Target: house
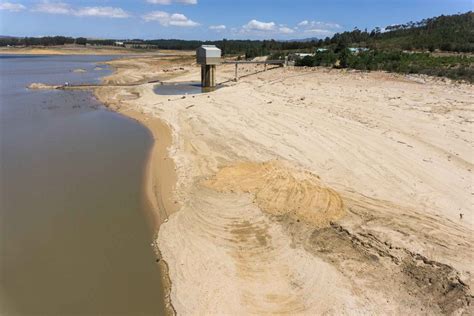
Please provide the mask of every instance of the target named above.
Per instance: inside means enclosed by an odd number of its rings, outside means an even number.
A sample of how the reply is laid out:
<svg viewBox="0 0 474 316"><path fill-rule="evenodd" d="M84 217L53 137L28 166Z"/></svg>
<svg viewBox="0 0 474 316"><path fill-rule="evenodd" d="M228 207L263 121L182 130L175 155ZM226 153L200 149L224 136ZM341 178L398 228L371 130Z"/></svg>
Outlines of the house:
<svg viewBox="0 0 474 316"><path fill-rule="evenodd" d="M306 57L312 57L316 54L306 53L292 53L288 54L288 60L290 61L294 61L305 58Z"/></svg>
<svg viewBox="0 0 474 316"><path fill-rule="evenodd" d="M370 50L367 48L363 48L359 47L351 48L353 47L349 48L348 48L351 53L357 54L361 52L364 52Z"/></svg>

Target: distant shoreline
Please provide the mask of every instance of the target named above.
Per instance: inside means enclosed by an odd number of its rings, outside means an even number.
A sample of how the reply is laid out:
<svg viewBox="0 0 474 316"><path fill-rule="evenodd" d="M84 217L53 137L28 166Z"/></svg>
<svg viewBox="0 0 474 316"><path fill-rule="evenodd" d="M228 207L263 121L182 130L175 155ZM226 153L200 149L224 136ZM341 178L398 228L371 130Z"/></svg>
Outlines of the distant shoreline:
<svg viewBox="0 0 474 316"><path fill-rule="evenodd" d="M9 48L4 47L0 48L0 55L14 55L18 54L25 55L145 55L150 56L174 54L183 55L194 55L193 51L159 50L149 50L139 49L100 47L80 47L74 46L72 47L56 46L50 47L7 47Z"/></svg>

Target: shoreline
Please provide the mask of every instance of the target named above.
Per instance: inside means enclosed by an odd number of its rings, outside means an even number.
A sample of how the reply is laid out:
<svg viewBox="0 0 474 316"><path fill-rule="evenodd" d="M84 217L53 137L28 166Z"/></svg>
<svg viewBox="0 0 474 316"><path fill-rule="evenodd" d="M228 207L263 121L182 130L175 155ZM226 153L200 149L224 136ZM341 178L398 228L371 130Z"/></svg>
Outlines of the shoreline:
<svg viewBox="0 0 474 316"><path fill-rule="evenodd" d="M164 305L167 315L176 315L170 298L171 286L167 263L162 259L162 255L155 241L161 225L168 220L169 215L175 212L179 209L179 205L173 199L173 192L176 182L176 175L173 161L168 155L168 148L171 144L172 139L171 130L165 123L158 118L151 118L137 111L118 111L114 110L114 112L136 121L147 129L152 136L153 142L149 152L144 170L143 181L145 201L145 212L152 229L152 243L160 271L164 295Z"/></svg>
<svg viewBox="0 0 474 316"><path fill-rule="evenodd" d="M51 281L40 294L22 290L21 284L11 286L13 300L23 303L18 310L31 311L36 307L40 310L62 310L70 303L71 310L106 312L118 311L117 306L122 306L124 311L150 311L163 312L166 306L163 294L166 274L157 269L155 253L150 251L150 242L155 239L156 227L150 235L150 220L156 210L144 206L152 200L146 189L151 168L157 145L161 142L161 135L166 135L167 127L151 122L147 126L139 113L122 113L115 111L99 100L92 89L71 94L51 91L48 97L34 91L23 91L32 78L41 81L52 76L53 80L61 80L61 76L68 74L69 64L60 64L54 59L47 58L36 68L37 61L19 58L5 63L13 62L9 69L15 70L18 64L32 71L32 75L23 74L4 88L20 93L17 98L5 99L15 105L16 99L20 100L21 108L13 110L12 122L25 123L32 128L43 128L51 122L53 126L36 138L34 134L26 138L34 129L19 137L11 134L15 144L33 148L39 155L31 161L25 161L28 167L48 166L49 154L58 167L46 173L40 172L30 184L46 185L41 196L50 194L53 187L57 197L36 203L38 210L45 210L44 216L40 216L38 224L30 227L36 237L26 245L19 229L19 242L12 233L12 246L24 246L28 251L4 267L27 283L29 278ZM29 264L20 267L17 263L29 261L31 250L38 258L35 263L40 269L48 268L48 263L40 258L52 258L55 269L42 273ZM29 206L16 202L12 195L11 206L27 213ZM91 70L85 80L99 80L104 76ZM89 63L90 58L79 58L74 64L85 64L92 69L95 62ZM99 295L100 301L80 302L92 298L97 289L106 294ZM32 108L39 112L33 118L40 118L39 123L30 119L30 112ZM44 67L57 67L55 74L40 70ZM61 308L54 304L55 296L64 300ZM64 156L64 147L72 144L74 149ZM68 287L73 296L55 290ZM71 207L73 212L64 212L64 205ZM123 300L129 290L130 304ZM86 177L90 185L81 182L82 177ZM32 286L36 291L42 287L39 281L37 286ZM130 283L120 287L121 279ZM10 222L14 223L21 218L12 217ZM13 157L22 155L24 151L20 150ZM18 189L12 189L15 194L23 192ZM53 88L44 84L44 90ZM11 173L20 176L26 172ZM22 65L24 59L28 68ZM119 297L120 302L112 302ZM104 58L91 58L95 61ZM166 147L161 151L166 154Z"/></svg>
<svg viewBox="0 0 474 316"><path fill-rule="evenodd" d="M98 91L101 88L95 88L92 92L97 99L109 109L117 113L135 121L147 129L152 138L153 142L149 151L144 170L143 180L145 212L152 229L152 244L157 260L161 275L164 297L163 296L165 311L167 315L176 315L176 312L172 304L170 295L171 291L171 280L169 276L169 270L166 261L162 259L162 255L156 242L160 227L164 223L168 220L169 216L178 210L180 206L178 202L174 199L174 191L177 180L175 165L173 160L168 154L168 149L172 144L172 130L164 121L157 117L147 115L134 109L126 108L122 108L112 101L103 98ZM101 78L101 82L110 82L109 78L118 74L119 68L111 63L110 61L100 63L107 65L112 70L112 74ZM119 57L113 60L114 62L123 58Z"/></svg>
<svg viewBox="0 0 474 316"><path fill-rule="evenodd" d="M473 86L430 81L420 84L393 74L294 69L279 69L250 76L211 93L192 96L161 96L154 93L152 84L123 87L112 86L116 83L145 82L145 78L186 82L197 79L199 68L175 59L135 57L107 62L115 72L102 80L113 85L94 88L94 95L113 111L138 121L152 133L154 141L145 170L144 185L159 234L153 244L160 263L168 313L226 313L237 314L270 312L279 313L342 313L356 310L369 313L432 311L462 311L469 306L471 278L470 255L466 245L470 244L469 216L463 221L456 221L456 211L445 206L454 204L464 212L467 193L455 183L466 183L471 174L469 152L463 143L472 141L465 129L469 112L467 105ZM234 68L221 66L220 79L232 79ZM444 302L444 288L456 289L449 293L457 298L454 303ZM448 97L444 91L449 88L454 92ZM440 121L446 126L444 130L437 128ZM328 286L325 292L313 290ZM451 105L450 97L455 98L456 104ZM351 106L346 105L350 94ZM445 144L438 140L450 140Z"/></svg>

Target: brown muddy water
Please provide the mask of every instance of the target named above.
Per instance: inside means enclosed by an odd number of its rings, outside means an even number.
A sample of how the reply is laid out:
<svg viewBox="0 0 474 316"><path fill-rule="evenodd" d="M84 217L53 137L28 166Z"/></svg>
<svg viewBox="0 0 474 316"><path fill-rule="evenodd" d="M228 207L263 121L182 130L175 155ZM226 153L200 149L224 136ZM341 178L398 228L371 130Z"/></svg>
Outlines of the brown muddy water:
<svg viewBox="0 0 474 316"><path fill-rule="evenodd" d="M24 88L30 83L37 82L56 84L67 81L72 83L97 82L99 77L107 74L108 70L94 70L98 62L112 57L70 56L0 56L0 290L0 315L163 315L163 297L159 272L151 245L152 235L144 208L143 174L147 156L152 144L152 137L145 128L134 121L107 110L95 100L90 92L78 91L30 91ZM86 69L85 73L72 72L77 68Z"/></svg>

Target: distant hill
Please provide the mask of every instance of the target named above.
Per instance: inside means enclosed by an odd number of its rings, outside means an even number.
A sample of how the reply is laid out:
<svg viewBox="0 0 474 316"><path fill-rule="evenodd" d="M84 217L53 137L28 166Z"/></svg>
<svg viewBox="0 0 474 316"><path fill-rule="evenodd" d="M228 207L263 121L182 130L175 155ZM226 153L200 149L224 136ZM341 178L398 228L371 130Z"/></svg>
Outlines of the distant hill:
<svg viewBox="0 0 474 316"><path fill-rule="evenodd" d="M377 28L371 31L371 32L356 30L339 34L335 34L333 38L325 40L325 44L334 44L342 42L352 45L363 46L371 48L384 49L419 50L433 50L437 49L445 51L474 52L474 13L471 11L466 13L447 16L441 16L427 19L417 22L408 22L404 24L387 26L385 29Z"/></svg>
<svg viewBox="0 0 474 316"><path fill-rule="evenodd" d="M446 51L461 51L470 52L474 51L474 12L447 16L442 15L438 17L423 20L417 23L409 22L405 24L388 26L386 29L388 32L382 34L378 40L378 45L385 47L399 47L405 49L438 49Z"/></svg>

